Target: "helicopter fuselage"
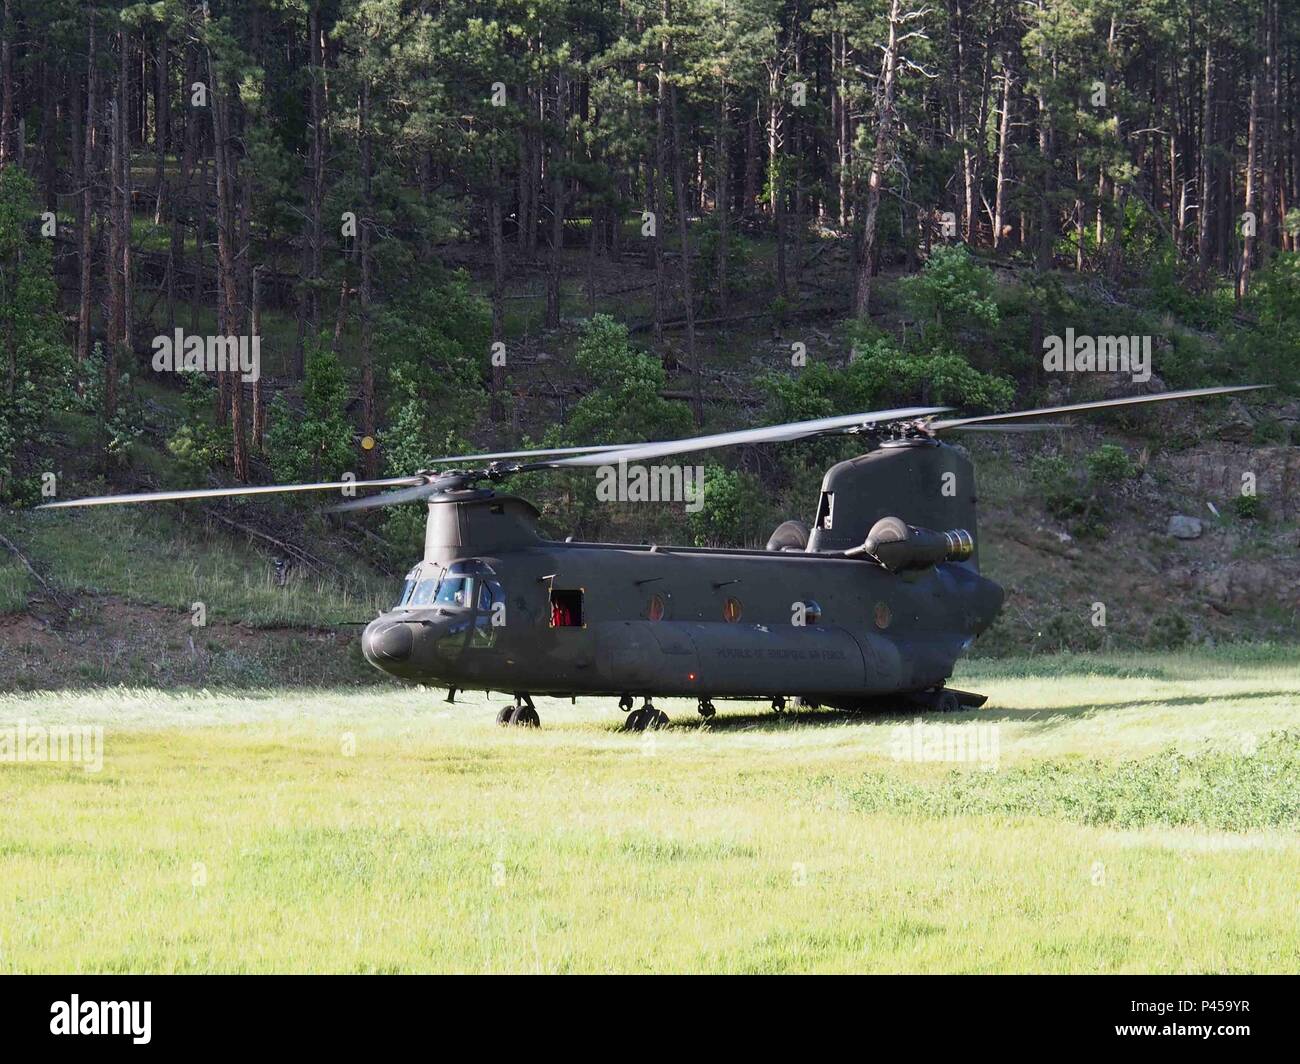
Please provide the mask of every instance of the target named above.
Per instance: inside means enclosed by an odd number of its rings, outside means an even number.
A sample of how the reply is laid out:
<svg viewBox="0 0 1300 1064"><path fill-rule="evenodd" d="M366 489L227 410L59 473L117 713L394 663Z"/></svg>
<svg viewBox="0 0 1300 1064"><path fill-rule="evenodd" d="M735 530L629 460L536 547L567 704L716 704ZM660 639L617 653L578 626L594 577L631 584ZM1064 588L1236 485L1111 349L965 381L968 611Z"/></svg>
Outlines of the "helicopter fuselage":
<svg viewBox="0 0 1300 1064"><path fill-rule="evenodd" d="M528 503L506 496L479 493L462 503L432 503L426 560L412 573L402 603L370 624L363 635L364 654L373 665L407 681L460 688L556 695L653 695L701 698L795 696L830 705L941 686L962 653L994 619L1002 602L1002 588L965 564L939 564L917 572L894 574L870 558L838 554L556 542L533 538Z"/></svg>

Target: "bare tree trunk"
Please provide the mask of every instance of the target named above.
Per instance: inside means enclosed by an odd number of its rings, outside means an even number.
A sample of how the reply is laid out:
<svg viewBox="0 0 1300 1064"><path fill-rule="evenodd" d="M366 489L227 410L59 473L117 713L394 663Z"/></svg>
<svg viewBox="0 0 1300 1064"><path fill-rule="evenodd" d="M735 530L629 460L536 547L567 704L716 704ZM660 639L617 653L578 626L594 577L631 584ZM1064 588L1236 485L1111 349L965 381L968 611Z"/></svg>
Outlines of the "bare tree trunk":
<svg viewBox="0 0 1300 1064"><path fill-rule="evenodd" d="M728 82L722 81L718 112L715 152L716 156L715 194L715 208L718 218L718 231L716 269L717 302L719 316L726 316L728 309L728 279L727 274L730 204L730 165L728 135Z"/></svg>
<svg viewBox="0 0 1300 1064"><path fill-rule="evenodd" d="M676 87L669 82L668 91L673 143L674 190L680 247L681 272L686 330L687 359L692 369L692 395L694 420L697 427L703 425L702 371L696 345L692 277L692 260L687 203L684 186L681 133L678 117ZM665 40L665 79L673 58L671 42ZM669 2L665 0L665 14L669 15Z"/></svg>
<svg viewBox="0 0 1300 1064"><path fill-rule="evenodd" d="M168 100L169 80L168 76L169 58L169 39L165 23L160 33L156 56L155 104L154 128L155 146L156 193L154 224L160 227L168 210L168 185L165 172L165 159L170 130L170 109Z"/></svg>
<svg viewBox="0 0 1300 1064"><path fill-rule="evenodd" d="M251 440L253 449L259 453L264 453L264 442L266 422L266 411L262 378L260 373L252 385L252 433ZM260 275L262 268L260 264L252 269L249 320L249 333L250 345L261 333Z"/></svg>
<svg viewBox="0 0 1300 1064"><path fill-rule="evenodd" d="M561 275L565 202L565 186L563 172L563 158L565 147L562 138L554 145L551 153L549 178L551 186L552 216L550 252L547 278L546 313L546 323L549 328L558 328L560 323ZM556 74L555 123L561 138L565 127L567 82L563 74Z"/></svg>
<svg viewBox="0 0 1300 1064"><path fill-rule="evenodd" d="M499 426L504 414L502 399L506 367L497 363L495 345L504 342L504 318L505 268L503 223L500 182L500 167L495 145L492 150L489 198L489 224L493 263L492 292L491 298L492 316L491 388L490 395L491 418L494 424Z"/></svg>
<svg viewBox="0 0 1300 1064"><path fill-rule="evenodd" d="M214 162L217 186L218 256L218 294L220 311L219 333L234 335L240 321L235 241L235 185L237 181L237 164L231 155L230 102L224 86L219 85L214 58L208 50L209 90L213 119ZM223 376L226 385L223 391L228 398L232 433L232 460L236 479L245 483L249 477L243 408L243 388L238 374L227 371Z"/></svg>
<svg viewBox="0 0 1300 1064"><path fill-rule="evenodd" d="M3 28L0 32L0 168L10 161L12 130L11 125L14 107L13 88L12 51L11 39L14 32L11 8L11 0L4 0L3 11Z"/></svg>
<svg viewBox="0 0 1300 1064"><path fill-rule="evenodd" d="M133 350L133 284L131 247L133 212L129 126L128 122L130 101L130 38L124 29L119 35L118 119L118 134L120 138L119 159L120 170L115 179L120 181L121 238L122 316L121 346L124 355L129 357Z"/></svg>
<svg viewBox="0 0 1300 1064"><path fill-rule="evenodd" d="M1213 248L1212 244L1213 234L1211 227L1213 185L1213 170L1211 147L1214 142L1216 73L1213 40L1206 44L1204 59L1203 110L1200 144L1200 178L1198 216L1198 260L1202 270L1208 269Z"/></svg>
<svg viewBox="0 0 1300 1064"><path fill-rule="evenodd" d="M882 182L892 140L896 75L899 48L900 0L890 0L887 43L883 55L877 108L875 138L859 254L854 310L859 317L866 317L869 312L877 236L877 224Z"/></svg>
<svg viewBox="0 0 1300 1064"><path fill-rule="evenodd" d="M1236 297L1239 304L1249 292L1250 277L1255 248L1258 219L1255 214L1256 170L1258 162L1259 114L1261 87L1261 71L1257 68L1252 76L1248 112L1247 151L1244 186L1244 211L1246 216L1242 224L1242 247L1236 286Z"/></svg>
<svg viewBox="0 0 1300 1064"><path fill-rule="evenodd" d="M77 358L83 362L88 355L90 346L90 324L93 302L93 238L94 202L93 183L94 179L95 135L97 124L97 83L95 59L97 50L95 13L89 11L87 85L84 144L81 155L80 283L78 323Z"/></svg>
<svg viewBox="0 0 1300 1064"><path fill-rule="evenodd" d="M655 286L654 338L656 345L662 344L667 295L663 244L667 197L664 190L666 179L666 86L661 65L658 76L655 113L656 126L655 157L652 179L650 183L652 202L650 209L654 226L653 245Z"/></svg>
<svg viewBox="0 0 1300 1064"><path fill-rule="evenodd" d="M1003 88L999 130L995 200L993 223L993 245L995 249L999 247L1003 238L1003 230L1005 222L1006 192L1010 177L1009 160L1013 75L1010 65L1010 55L1004 55Z"/></svg>
<svg viewBox="0 0 1300 1064"><path fill-rule="evenodd" d="M324 60L320 0L313 0L309 11L308 36L310 91L309 135L310 139L309 159L305 172L305 200L308 214L304 246L302 250L303 278L299 298L297 333L295 343L293 369L295 378L300 380L304 377L306 336L310 333L315 343L320 330L320 290L323 236L322 215L325 138L323 90Z"/></svg>
<svg viewBox="0 0 1300 1064"><path fill-rule="evenodd" d="M370 112L370 84L366 79L362 84L359 107L358 128L361 144L363 218L359 228L361 264L358 300L361 337L360 345L362 406L362 433L374 443L376 427L375 380L373 352L371 309L372 291L372 268L370 246L373 208L372 199L373 166L369 116ZM364 451L364 471L367 479L376 478L378 467L378 447L373 445Z"/></svg>

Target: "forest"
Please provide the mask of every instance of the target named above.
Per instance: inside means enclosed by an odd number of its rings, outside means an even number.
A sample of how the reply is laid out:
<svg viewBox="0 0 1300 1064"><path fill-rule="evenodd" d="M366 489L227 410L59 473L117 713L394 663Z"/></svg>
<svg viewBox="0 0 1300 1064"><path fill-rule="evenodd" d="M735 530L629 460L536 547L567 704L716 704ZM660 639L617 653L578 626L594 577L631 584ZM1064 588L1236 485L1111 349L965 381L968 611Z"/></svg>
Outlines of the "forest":
<svg viewBox="0 0 1300 1064"><path fill-rule="evenodd" d="M1277 0L543 0L467 3L456 0L158 0L146 3L3 0L0 53L0 328L5 353L0 411L0 497L12 507L94 490L406 475L441 455L505 447L622 442L922 400L987 411L1057 395L1040 361L1045 339L1066 330L1155 337L1155 387L1264 382L1293 392L1300 366L1300 10ZM770 511L798 506L825 451L810 447L779 459L746 453L708 467L709 503L691 522L697 538L761 539ZM259 369L206 362L180 374L157 352L186 337L254 339ZM590 487L560 477L526 486L567 506L567 524L600 531ZM419 526L398 512L377 533L408 538ZM1286 445L1295 426L1270 420L1256 434Z"/></svg>

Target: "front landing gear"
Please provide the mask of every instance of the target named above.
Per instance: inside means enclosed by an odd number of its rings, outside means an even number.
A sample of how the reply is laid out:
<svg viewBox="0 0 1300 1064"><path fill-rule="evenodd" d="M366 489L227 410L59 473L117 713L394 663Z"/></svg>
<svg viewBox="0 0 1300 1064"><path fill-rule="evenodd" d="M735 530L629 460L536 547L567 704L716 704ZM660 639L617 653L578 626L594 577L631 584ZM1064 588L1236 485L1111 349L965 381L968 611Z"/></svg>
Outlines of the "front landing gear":
<svg viewBox="0 0 1300 1064"><path fill-rule="evenodd" d="M669 723L669 719L665 713L656 709L647 697L642 707L629 713L624 725L623 731L643 731L649 729L658 729L665 726Z"/></svg>
<svg viewBox="0 0 1300 1064"><path fill-rule="evenodd" d="M510 706L503 707L497 716L496 720L498 724L503 726L510 725L536 728L540 727L540 718L528 693L516 692L515 697L515 703Z"/></svg>
<svg viewBox="0 0 1300 1064"><path fill-rule="evenodd" d="M716 709L710 699L700 699L698 705L698 710L699 714L703 719L708 720L715 717Z"/></svg>

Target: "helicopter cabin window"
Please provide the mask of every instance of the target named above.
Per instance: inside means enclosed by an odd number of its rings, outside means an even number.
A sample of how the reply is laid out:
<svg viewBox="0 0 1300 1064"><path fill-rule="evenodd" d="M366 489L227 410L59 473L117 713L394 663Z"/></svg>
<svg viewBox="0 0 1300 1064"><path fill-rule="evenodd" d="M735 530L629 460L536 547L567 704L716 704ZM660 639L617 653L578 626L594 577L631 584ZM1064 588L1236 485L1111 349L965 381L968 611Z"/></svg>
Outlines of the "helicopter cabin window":
<svg viewBox="0 0 1300 1064"><path fill-rule="evenodd" d="M833 526L834 492L822 492L819 503L815 523L816 527L825 530L831 530Z"/></svg>
<svg viewBox="0 0 1300 1064"><path fill-rule="evenodd" d="M585 622L583 604L583 591L579 589L566 589L552 588L550 593L551 611L551 627L582 627Z"/></svg>

